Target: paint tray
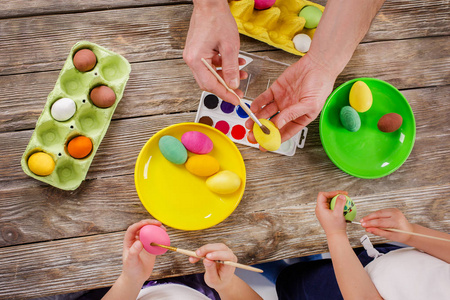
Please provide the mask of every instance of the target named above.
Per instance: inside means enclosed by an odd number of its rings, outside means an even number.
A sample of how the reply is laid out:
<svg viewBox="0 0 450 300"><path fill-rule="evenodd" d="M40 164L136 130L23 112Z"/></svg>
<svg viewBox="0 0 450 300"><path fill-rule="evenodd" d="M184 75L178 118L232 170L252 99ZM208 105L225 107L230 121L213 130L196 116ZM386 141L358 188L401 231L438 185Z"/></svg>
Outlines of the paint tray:
<svg viewBox="0 0 450 300"><path fill-rule="evenodd" d="M66 190L75 190L85 178L90 165L101 142L109 126L113 114L123 94L131 69L129 62L124 57L86 40L75 44L72 48L60 73L53 90L49 94L43 110L37 122L33 133L21 160L22 168L27 175L61 189ZM50 155L56 164L52 174L45 176L40 176L33 173L28 166L28 157L37 152L43 152ZM105 85L111 88L117 97L114 104L107 108L101 108L94 105L89 95L91 90L99 85ZM76 108L75 114L69 119L61 122L54 119L51 114L51 108L54 102L62 98L70 98L75 102ZM87 157L80 159L73 158L67 151L67 143L76 136L84 136L89 138L93 145L92 150ZM73 56L78 50L86 48L92 50L97 58L97 63L92 70L85 72L78 71L73 65Z"/></svg>
<svg viewBox="0 0 450 300"><path fill-rule="evenodd" d="M295 35L302 33L309 35L312 40L316 28L308 29L304 27L306 20L302 17L298 16L299 12L306 6L314 6L318 8L323 12L324 7L313 2L301 0L277 0L273 6L264 10L254 10L254 0L229 1L230 10L236 21L238 29L240 33L261 41L275 47L296 55L303 56L305 53L297 51L292 40Z"/></svg>
<svg viewBox="0 0 450 300"><path fill-rule="evenodd" d="M221 131L230 138L233 142L257 148L260 145L251 143L247 138L249 131L245 126L245 122L250 118L240 106L236 106L224 101L212 93L206 92L202 92L199 105L196 116L195 122L206 124L216 128ZM244 92L243 101L250 107L252 101L269 87L282 73L289 65L271 59L240 51L240 57L244 58L246 63L241 70L248 72L248 78L241 81L239 89ZM278 150L273 152L276 153L291 156L295 154L297 148L303 148L305 144L308 130L306 126L304 129L282 144Z"/></svg>

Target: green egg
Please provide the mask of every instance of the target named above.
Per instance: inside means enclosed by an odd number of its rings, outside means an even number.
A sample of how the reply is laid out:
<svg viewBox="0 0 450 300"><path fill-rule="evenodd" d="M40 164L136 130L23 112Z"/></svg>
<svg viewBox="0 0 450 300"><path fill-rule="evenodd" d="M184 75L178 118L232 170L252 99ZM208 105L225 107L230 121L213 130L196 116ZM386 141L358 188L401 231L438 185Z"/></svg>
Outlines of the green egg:
<svg viewBox="0 0 450 300"><path fill-rule="evenodd" d="M359 130L361 126L361 121L360 117L358 113L355 109L350 106L343 106L340 112L340 120L344 128L352 132L355 132Z"/></svg>
<svg viewBox="0 0 450 300"><path fill-rule="evenodd" d="M344 195L346 198L346 204L345 204L343 213L346 220L351 221L352 221L355 219L357 211L355 206L354 203L351 198L345 195ZM331 200L330 205L330 209L333 211L336 203L336 199L337 199L339 195L337 195Z"/></svg>
<svg viewBox="0 0 450 300"><path fill-rule="evenodd" d="M183 144L179 140L172 136L167 135L160 138L159 143L159 147L162 154L167 160L175 164L184 164L187 159L187 151Z"/></svg>
<svg viewBox="0 0 450 300"><path fill-rule="evenodd" d="M318 25L322 15L322 11L318 8L314 6L306 6L299 12L299 17L303 17L306 21L305 26L303 27L310 29L316 28Z"/></svg>

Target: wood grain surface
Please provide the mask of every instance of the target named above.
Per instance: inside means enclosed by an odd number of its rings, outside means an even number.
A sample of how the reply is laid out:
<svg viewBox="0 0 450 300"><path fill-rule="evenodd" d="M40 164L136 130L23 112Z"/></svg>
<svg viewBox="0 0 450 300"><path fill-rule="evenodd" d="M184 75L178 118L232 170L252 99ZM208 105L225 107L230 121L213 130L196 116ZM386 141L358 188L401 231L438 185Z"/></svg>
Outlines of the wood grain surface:
<svg viewBox="0 0 450 300"><path fill-rule="evenodd" d="M192 6L191 1L166 0L124 1L28 1L0 1L0 266L0 299L26 299L109 286L114 282L121 270L122 239L128 226L140 220L151 217L140 202L134 186L134 164L141 148L152 135L169 125L194 121L201 92L182 57ZM316 196L319 191L341 189L348 190L358 208L358 218L379 209L393 207L401 209L410 221L450 233L450 100L450 40L449 1L400 1L387 1L374 21L369 32L336 82L335 87L356 77L372 77L382 79L396 86L407 99L414 112L417 132L415 144L410 157L397 171L383 178L366 180L347 175L334 165L323 150L319 136L318 120L310 124L306 145L292 157L262 152L238 144L246 165L247 181L245 193L237 209L225 220L214 227L198 231L184 231L167 228L174 246L193 250L207 243L224 242L233 249L241 263L252 264L327 252L326 238L314 214ZM21 169L20 161L48 95L53 88L72 45L81 40L88 40L121 54L131 62L132 70L124 95L89 170L86 179L76 191L63 191L28 177ZM203 272L201 264L191 265L185 256L172 252L158 257L151 279ZM241 50L291 64L300 58L241 35ZM348 231L352 246L357 247L364 232L358 225L348 224ZM372 242L380 243L386 241L371 235ZM316 1L325 6L326 1Z"/></svg>

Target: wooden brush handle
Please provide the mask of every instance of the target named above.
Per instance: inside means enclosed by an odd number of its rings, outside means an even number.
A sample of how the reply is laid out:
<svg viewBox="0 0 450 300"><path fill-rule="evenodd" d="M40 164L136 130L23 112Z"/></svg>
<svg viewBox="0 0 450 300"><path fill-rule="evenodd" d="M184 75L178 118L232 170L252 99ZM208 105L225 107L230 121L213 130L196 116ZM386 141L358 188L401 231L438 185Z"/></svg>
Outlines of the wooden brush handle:
<svg viewBox="0 0 450 300"><path fill-rule="evenodd" d="M200 259L204 259L206 257L201 257L199 256L193 251L182 249L170 246L163 245L155 243L151 243L152 246L157 246L163 248L183 254L188 256L195 257ZM250 271L261 273L263 273L263 270L249 266L238 263L237 262L227 261L216 260L215 262L243 269Z"/></svg>

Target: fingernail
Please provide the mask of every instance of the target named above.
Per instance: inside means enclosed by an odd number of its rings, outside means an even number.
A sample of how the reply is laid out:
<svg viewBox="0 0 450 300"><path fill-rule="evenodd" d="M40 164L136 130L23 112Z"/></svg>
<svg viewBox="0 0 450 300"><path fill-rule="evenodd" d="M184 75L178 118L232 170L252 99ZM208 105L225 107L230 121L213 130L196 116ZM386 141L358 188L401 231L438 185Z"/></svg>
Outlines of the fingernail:
<svg viewBox="0 0 450 300"><path fill-rule="evenodd" d="M195 252L197 256L201 256L201 254L200 250L196 250L196 252Z"/></svg>
<svg viewBox="0 0 450 300"><path fill-rule="evenodd" d="M346 200L346 197L344 195L340 195L338 198L342 200Z"/></svg>
<svg viewBox="0 0 450 300"><path fill-rule="evenodd" d="M363 222L362 221L361 226L365 227L367 225L365 224L367 223Z"/></svg>
<svg viewBox="0 0 450 300"><path fill-rule="evenodd" d="M212 256L211 252L210 254L209 252L206 256L206 258L210 259Z"/></svg>
<svg viewBox="0 0 450 300"><path fill-rule="evenodd" d="M232 79L230 85L231 88L233 89L237 89L239 86L239 81L236 77L235 79Z"/></svg>

